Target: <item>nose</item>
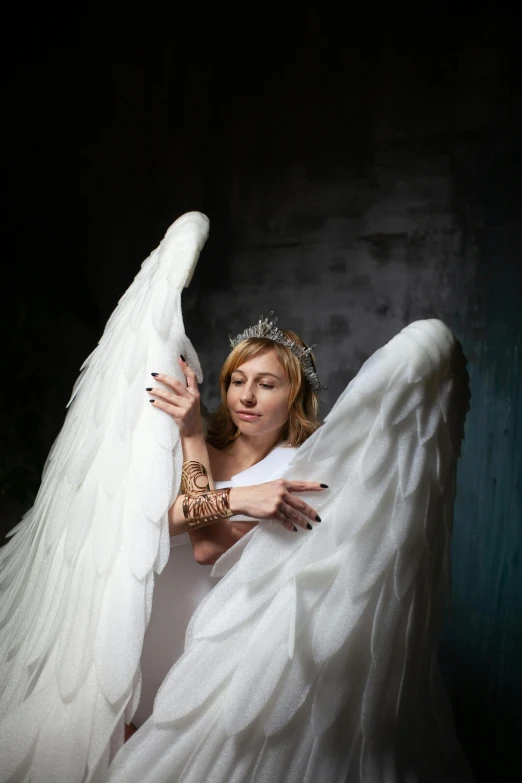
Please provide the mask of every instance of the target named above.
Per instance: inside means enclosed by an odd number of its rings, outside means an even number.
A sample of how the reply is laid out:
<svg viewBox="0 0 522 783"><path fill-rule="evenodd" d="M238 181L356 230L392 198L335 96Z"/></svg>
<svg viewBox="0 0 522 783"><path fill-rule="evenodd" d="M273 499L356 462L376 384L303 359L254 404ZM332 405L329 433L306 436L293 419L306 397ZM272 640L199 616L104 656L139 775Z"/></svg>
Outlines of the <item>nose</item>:
<svg viewBox="0 0 522 783"><path fill-rule="evenodd" d="M242 388L240 397L243 404L247 405L251 405L255 404L255 397L254 390L250 385L245 384Z"/></svg>

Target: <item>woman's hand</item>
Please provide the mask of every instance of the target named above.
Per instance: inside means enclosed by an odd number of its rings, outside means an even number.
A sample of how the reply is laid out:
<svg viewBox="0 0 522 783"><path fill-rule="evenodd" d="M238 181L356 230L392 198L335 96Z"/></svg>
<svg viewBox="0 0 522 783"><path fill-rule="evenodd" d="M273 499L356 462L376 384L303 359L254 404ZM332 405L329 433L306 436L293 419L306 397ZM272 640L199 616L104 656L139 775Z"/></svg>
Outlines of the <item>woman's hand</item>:
<svg viewBox="0 0 522 783"><path fill-rule="evenodd" d="M230 508L234 514L244 514L259 519L273 519L278 521L289 530L295 530L296 525L304 528L313 529L308 520L320 522L320 518L316 511L303 500L297 497L292 493L299 492L321 491L328 486L314 481L290 481L279 479L274 481L246 487L233 487L230 492Z"/></svg>
<svg viewBox="0 0 522 783"><path fill-rule="evenodd" d="M181 355L179 362L187 380L186 385L171 376L159 373L152 373L154 378L169 389L158 387L150 387L145 390L156 399L150 400L154 407L164 411L173 417L180 431L181 437L203 436L203 431L200 407L200 396L195 372L189 366Z"/></svg>

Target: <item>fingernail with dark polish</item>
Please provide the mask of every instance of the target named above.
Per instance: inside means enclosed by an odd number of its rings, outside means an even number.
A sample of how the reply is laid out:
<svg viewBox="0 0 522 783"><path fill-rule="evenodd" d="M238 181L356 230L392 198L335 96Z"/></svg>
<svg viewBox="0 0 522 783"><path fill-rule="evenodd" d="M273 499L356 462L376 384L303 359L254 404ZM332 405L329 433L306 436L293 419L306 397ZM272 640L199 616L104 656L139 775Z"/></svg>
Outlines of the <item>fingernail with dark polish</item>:
<svg viewBox="0 0 522 783"><path fill-rule="evenodd" d="M180 357L184 363L185 361L186 363L186 361L183 355L181 354L180 353Z"/></svg>
<svg viewBox="0 0 522 783"><path fill-rule="evenodd" d="M152 387L148 387L147 386L146 391L151 391L152 389Z"/></svg>
<svg viewBox="0 0 522 783"><path fill-rule="evenodd" d="M297 527L294 526L293 529L294 532L297 532Z"/></svg>
<svg viewBox="0 0 522 783"><path fill-rule="evenodd" d="M319 485L323 488L329 488L329 485L322 483Z"/></svg>
<svg viewBox="0 0 522 783"><path fill-rule="evenodd" d="M156 377L160 374L156 372L152 372L151 375L154 377Z"/></svg>
<svg viewBox="0 0 522 783"><path fill-rule="evenodd" d="M154 399L150 399L149 401L150 403L154 403L156 401Z"/></svg>
<svg viewBox="0 0 522 783"><path fill-rule="evenodd" d="M310 531L311 530L313 529L310 523L307 523L307 527Z"/></svg>
<svg viewBox="0 0 522 783"><path fill-rule="evenodd" d="M315 518L317 522L321 522L321 519L319 515L316 515L316 518Z"/></svg>

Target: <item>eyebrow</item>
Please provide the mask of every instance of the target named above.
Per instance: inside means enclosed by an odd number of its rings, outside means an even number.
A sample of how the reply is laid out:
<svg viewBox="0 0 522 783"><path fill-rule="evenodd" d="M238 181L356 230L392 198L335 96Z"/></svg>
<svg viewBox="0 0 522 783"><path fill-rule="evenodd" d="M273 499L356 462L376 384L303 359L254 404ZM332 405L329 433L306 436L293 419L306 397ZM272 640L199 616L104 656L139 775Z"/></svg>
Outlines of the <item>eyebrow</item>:
<svg viewBox="0 0 522 783"><path fill-rule="evenodd" d="M260 377L267 376L271 376L279 380L280 380L280 377L273 373L269 372L259 372L261 373L257 373L254 377L258 378ZM239 370L235 370L232 372L232 376L234 373L239 373L243 375L245 375L244 371Z"/></svg>

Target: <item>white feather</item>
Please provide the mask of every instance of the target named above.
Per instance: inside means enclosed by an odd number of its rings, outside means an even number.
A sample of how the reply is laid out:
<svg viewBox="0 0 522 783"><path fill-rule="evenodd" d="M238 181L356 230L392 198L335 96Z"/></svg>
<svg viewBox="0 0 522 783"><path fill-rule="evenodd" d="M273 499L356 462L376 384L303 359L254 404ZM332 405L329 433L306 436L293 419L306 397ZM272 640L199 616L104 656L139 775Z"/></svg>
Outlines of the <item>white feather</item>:
<svg viewBox="0 0 522 783"><path fill-rule="evenodd" d="M171 225L163 244L148 258L108 322L98 346L85 361L75 385L65 423L50 452L35 505L0 556L0 582L3 622L0 649L5 655L0 666L0 713L5 716L0 742L3 770L1 780L23 775L56 783L88 783L95 774L101 779L122 735L121 726L127 704L132 713L139 688L139 657L152 602L153 569L161 570L168 555L167 511L180 479L181 460L177 427L166 414L151 409L145 389L152 371L172 371L176 360L171 350L187 343L181 313L180 290L191 275L208 233L208 219L195 212ZM163 301L160 325L152 304Z"/></svg>
<svg viewBox="0 0 522 783"><path fill-rule="evenodd" d="M451 332L437 320L413 323L370 358L337 402L322 426L297 452L281 477L319 480L331 486L327 492L305 495L324 520L312 532L293 534L271 524L260 524L235 553L233 548L215 568L225 576L195 612L189 625L185 653L162 684L149 728L120 753L109 783L128 783L138 763L143 783L164 783L175 780L227 783L232 780L257 782L339 780L403 782L402 770L417 763L416 753L439 780L443 749L430 735L435 705L431 694L433 661L448 559L451 505L440 491L451 492L458 442L449 432L450 420L461 426L464 413L449 382L454 360ZM410 742L404 742L413 721L416 727Z"/></svg>
<svg viewBox="0 0 522 783"><path fill-rule="evenodd" d="M128 692L138 667L145 627L145 585L131 573L124 555L120 553L107 581L101 604L94 643L94 658L98 680L103 692L114 705Z"/></svg>

